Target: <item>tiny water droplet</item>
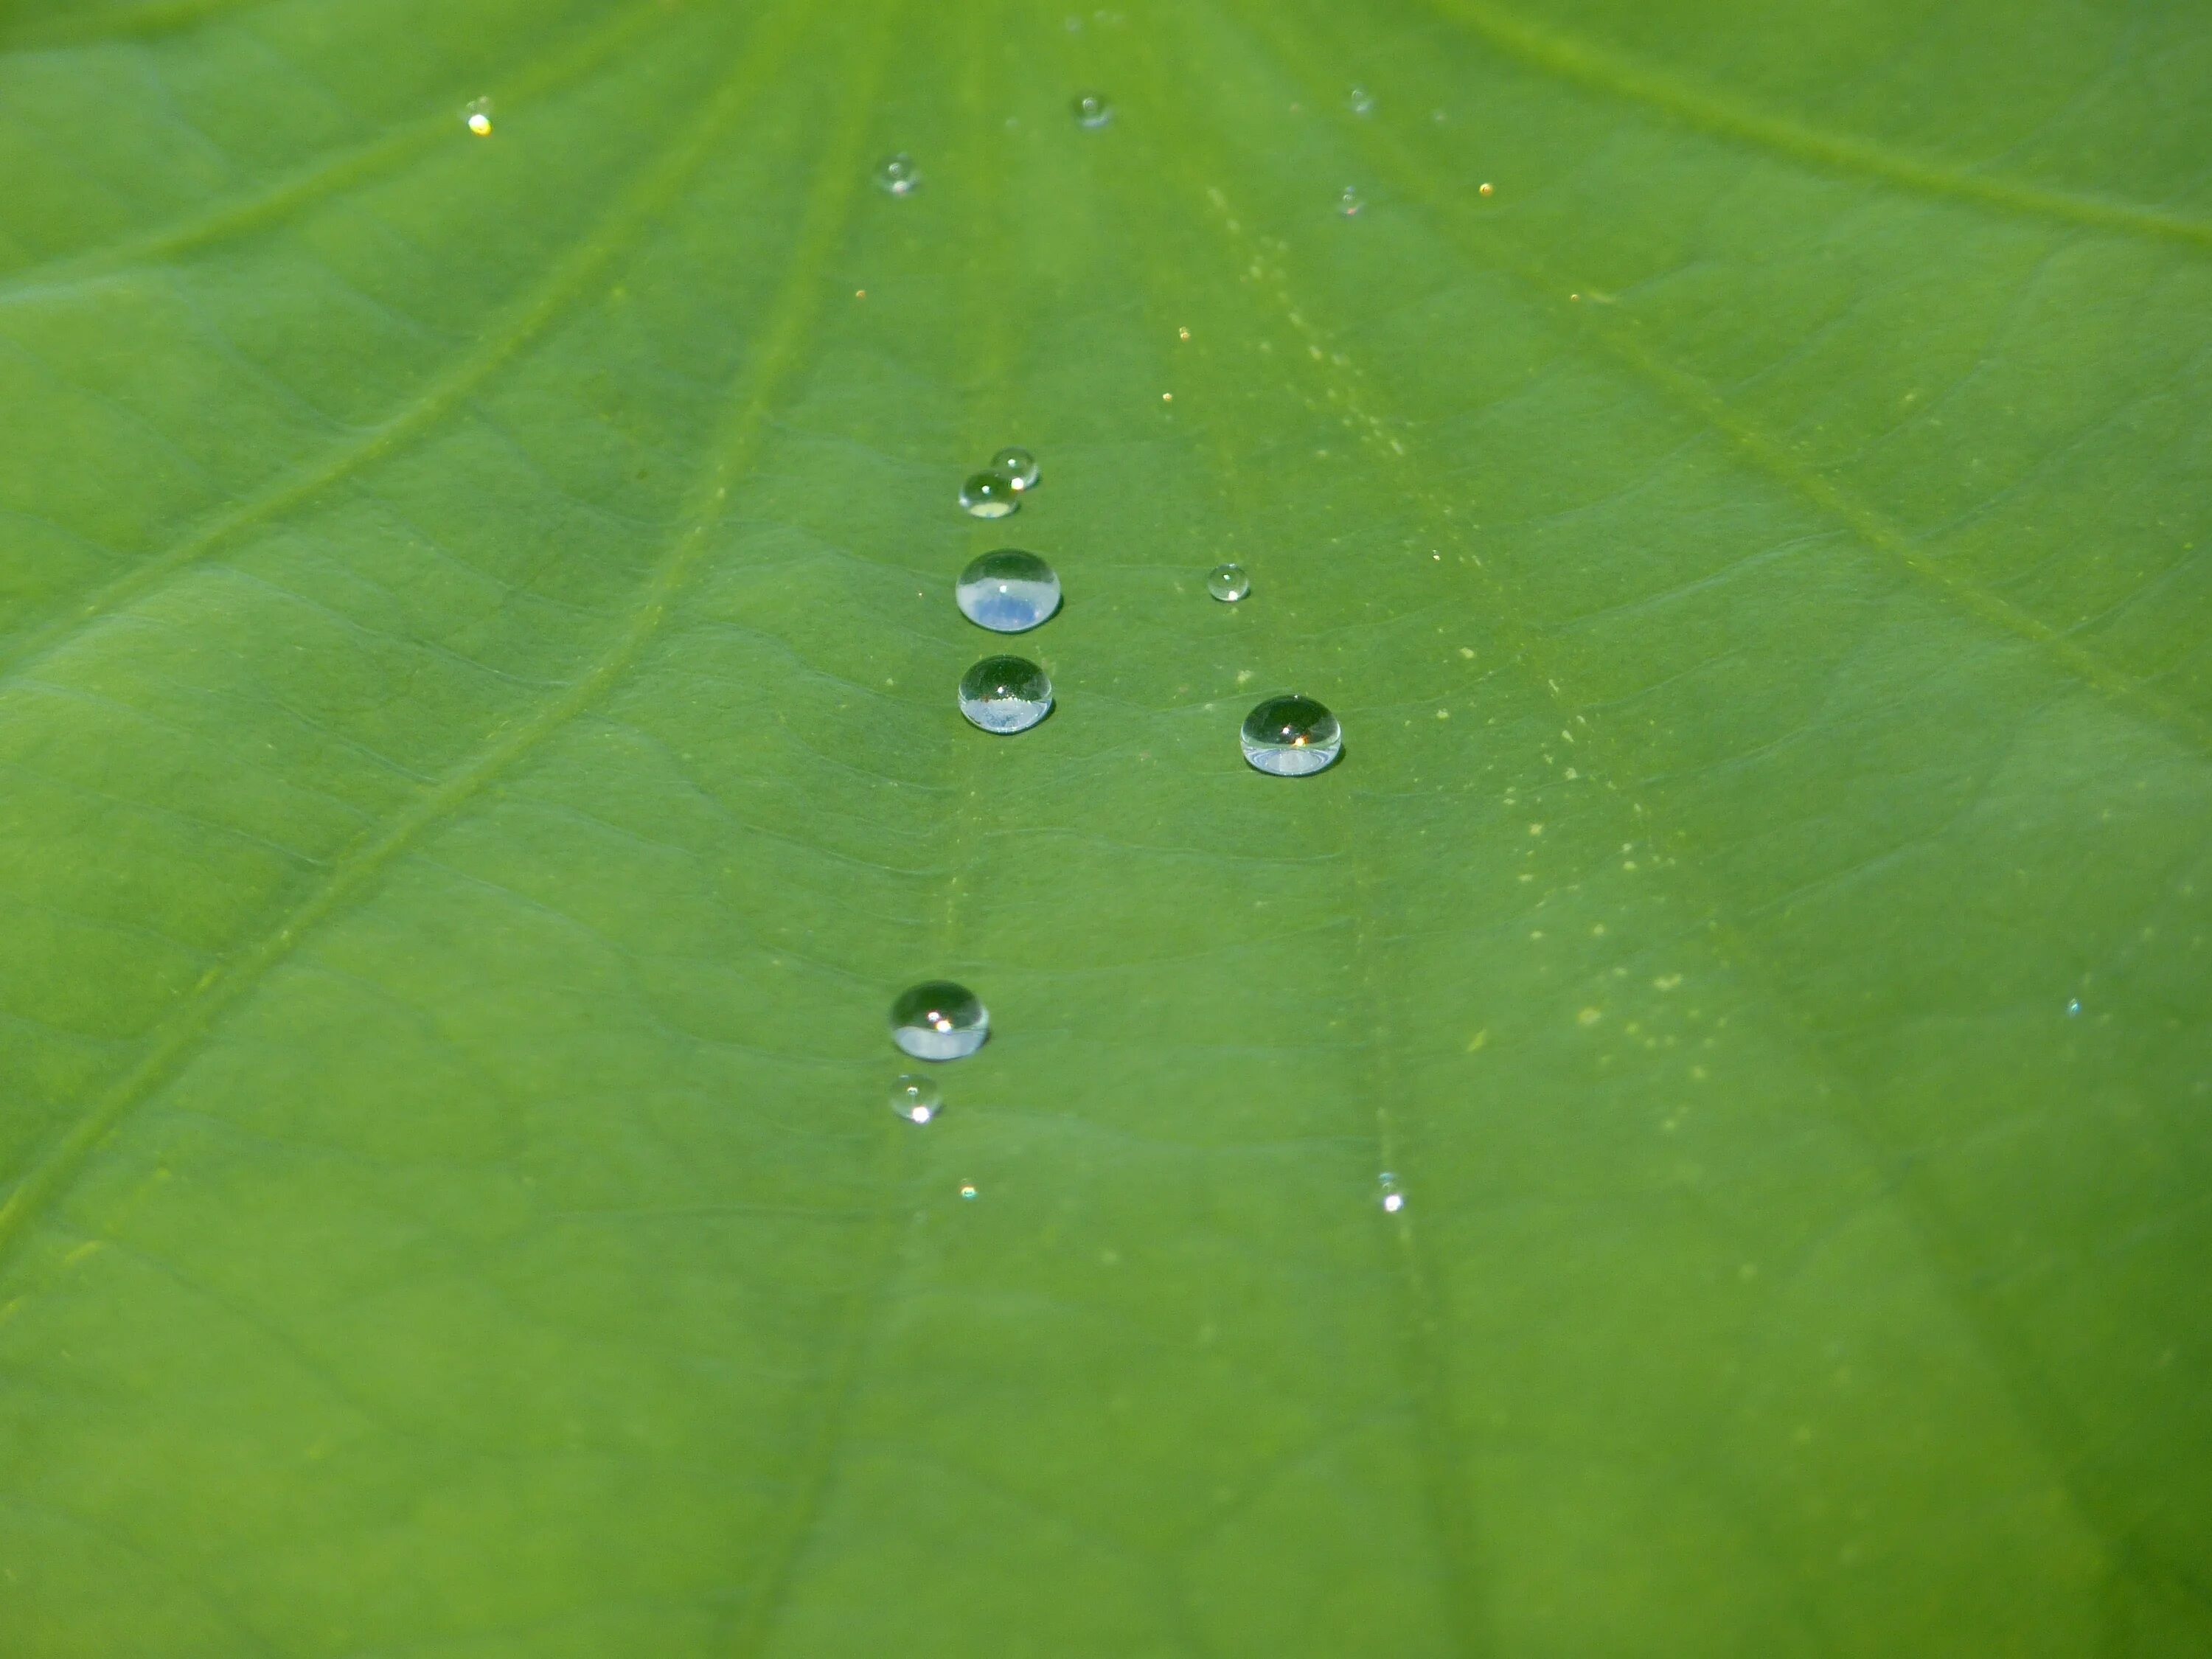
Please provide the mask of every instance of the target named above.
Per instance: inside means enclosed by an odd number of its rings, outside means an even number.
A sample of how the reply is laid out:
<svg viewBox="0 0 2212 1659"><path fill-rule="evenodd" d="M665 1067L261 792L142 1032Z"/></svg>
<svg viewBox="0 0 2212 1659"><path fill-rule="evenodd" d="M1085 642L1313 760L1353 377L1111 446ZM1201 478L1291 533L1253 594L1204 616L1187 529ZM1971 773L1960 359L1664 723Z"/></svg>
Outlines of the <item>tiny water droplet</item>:
<svg viewBox="0 0 2212 1659"><path fill-rule="evenodd" d="M968 988L950 981L927 981L902 992L891 1006L890 1022L895 1043L914 1058L936 1061L962 1059L976 1052L988 1035L989 1019L984 1006Z"/></svg>
<svg viewBox="0 0 2212 1659"><path fill-rule="evenodd" d="M2081 1011L2081 1003L2077 997L2068 1001L2065 1011L2069 1017L2078 1017Z"/></svg>
<svg viewBox="0 0 2212 1659"><path fill-rule="evenodd" d="M1206 583L1208 592L1217 600L1231 604L1240 601L1250 592L1251 584L1249 575L1240 565L1233 562L1224 562L1215 567L1207 575Z"/></svg>
<svg viewBox="0 0 2212 1659"><path fill-rule="evenodd" d="M1340 722L1324 705L1311 698L1294 694L1271 697L1257 705L1244 720L1240 734L1243 756L1255 769L1279 776L1302 776L1322 771L1336 760L1343 745Z"/></svg>
<svg viewBox="0 0 2212 1659"><path fill-rule="evenodd" d="M1344 216L1355 216L1364 209L1364 202L1355 187L1347 185L1340 194L1338 203L1338 211Z"/></svg>
<svg viewBox="0 0 2212 1659"><path fill-rule="evenodd" d="M921 181L921 175L911 156L902 151L885 158L878 166L876 172L876 181L880 188L895 197L906 197L917 190Z"/></svg>
<svg viewBox="0 0 2212 1659"><path fill-rule="evenodd" d="M1393 1172L1384 1171L1378 1176L1378 1194L1380 1205L1385 1212L1395 1214L1403 1210L1407 1202L1405 1194L1399 1189L1398 1178Z"/></svg>
<svg viewBox="0 0 2212 1659"><path fill-rule="evenodd" d="M979 728L996 734L1011 734L1026 730L1042 721L1054 706L1051 680L1042 667L1023 658L1008 655L989 657L974 665L963 677L958 688L958 706L964 717Z"/></svg>
<svg viewBox="0 0 2212 1659"><path fill-rule="evenodd" d="M998 452L992 459L988 470L1006 475L1017 492L1025 491L1037 484L1040 476L1040 468L1034 454L1020 446L1010 446Z"/></svg>
<svg viewBox="0 0 2212 1659"><path fill-rule="evenodd" d="M1107 125L1112 118L1113 112L1111 105L1103 95L1094 92L1086 92L1075 98L1072 106L1075 119L1083 127L1095 129Z"/></svg>
<svg viewBox="0 0 2212 1659"><path fill-rule="evenodd" d="M958 493L958 504L972 516L988 520L1006 517L1018 509L1020 489L1006 473L988 469L969 477Z"/></svg>
<svg viewBox="0 0 2212 1659"><path fill-rule="evenodd" d="M1354 85L1350 90L1347 100L1348 106L1353 113L1364 117L1370 114L1375 108L1375 98L1364 87Z"/></svg>
<svg viewBox="0 0 2212 1659"><path fill-rule="evenodd" d="M933 1080L913 1074L902 1074L894 1080L890 1097L890 1109L898 1115L917 1124L927 1124L933 1119L942 1109L942 1091Z"/></svg>
<svg viewBox="0 0 2212 1659"><path fill-rule="evenodd" d="M958 1189L960 1199L973 1201L977 1196L977 1188L972 1183L963 1183Z"/></svg>
<svg viewBox="0 0 2212 1659"><path fill-rule="evenodd" d="M489 137L494 130L492 117L493 104L489 97L479 97L465 106L463 118L468 131L478 137Z"/></svg>
<svg viewBox="0 0 2212 1659"><path fill-rule="evenodd" d="M1000 549L979 556L963 570L956 586L956 600L963 614L980 626L1000 633L1019 633L1035 628L1049 618L1061 604L1061 585L1051 567L1038 556L1018 549Z"/></svg>

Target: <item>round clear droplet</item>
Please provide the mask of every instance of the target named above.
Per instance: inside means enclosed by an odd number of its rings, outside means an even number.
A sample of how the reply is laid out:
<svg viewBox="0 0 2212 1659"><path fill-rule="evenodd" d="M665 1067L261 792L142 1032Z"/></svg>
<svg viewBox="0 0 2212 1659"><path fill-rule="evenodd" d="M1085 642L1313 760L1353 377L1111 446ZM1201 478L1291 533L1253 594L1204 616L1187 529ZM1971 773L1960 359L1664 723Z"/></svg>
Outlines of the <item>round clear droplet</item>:
<svg viewBox="0 0 2212 1659"><path fill-rule="evenodd" d="M981 555L965 567L956 585L956 600L963 615L978 625L1000 633L1019 633L1036 627L1052 616L1061 602L1061 586L1053 568L1040 556L1022 550L1003 549Z"/></svg>
<svg viewBox="0 0 2212 1659"><path fill-rule="evenodd" d="M1109 101L1102 94L1093 92L1085 92L1074 99L1072 106L1076 121L1083 127L1093 129L1104 126L1112 119L1113 111Z"/></svg>
<svg viewBox="0 0 2212 1659"><path fill-rule="evenodd" d="M977 1188L972 1183L963 1183L958 1189L959 1195L963 1200L974 1200L977 1196Z"/></svg>
<svg viewBox="0 0 2212 1659"><path fill-rule="evenodd" d="M1337 210L1345 216L1354 216L1363 210L1365 204L1364 199L1355 187L1346 186L1338 199Z"/></svg>
<svg viewBox="0 0 2212 1659"><path fill-rule="evenodd" d="M2069 1017L2076 1017L2081 1012L2081 1005L2079 998L2069 999L2064 1011Z"/></svg>
<svg viewBox="0 0 2212 1659"><path fill-rule="evenodd" d="M1378 1176L1378 1200L1385 1212L1395 1214L1404 1209L1407 1200L1400 1188L1397 1176L1393 1172L1384 1171Z"/></svg>
<svg viewBox="0 0 2212 1659"><path fill-rule="evenodd" d="M902 152L886 157L878 167L875 176L878 187L895 197L906 197L917 190L921 181L921 175L911 156Z"/></svg>
<svg viewBox="0 0 2212 1659"><path fill-rule="evenodd" d="M1249 577L1242 566L1233 562L1225 562L1214 567L1206 578L1207 592L1217 600L1231 604L1239 602L1249 593L1251 586Z"/></svg>
<svg viewBox="0 0 2212 1659"><path fill-rule="evenodd" d="M933 1080L913 1074L902 1074L895 1079L890 1090L890 1103L892 1110L898 1115L917 1124L926 1124L933 1120L942 1109L942 1091Z"/></svg>
<svg viewBox="0 0 2212 1659"><path fill-rule="evenodd" d="M1041 666L1023 658L1008 655L989 657L975 664L963 677L958 688L958 706L963 715L979 728L999 735L1023 732L1040 723L1051 710L1054 697L1050 678Z"/></svg>
<svg viewBox="0 0 2212 1659"><path fill-rule="evenodd" d="M492 118L493 105L489 97L478 97L465 106L463 113L464 122L469 131L477 137L489 137L494 130Z"/></svg>
<svg viewBox="0 0 2212 1659"><path fill-rule="evenodd" d="M957 498L959 505L972 516L987 520L1001 518L1014 513L1019 507L1020 489L1006 473L993 469L974 474L963 484Z"/></svg>
<svg viewBox="0 0 2212 1659"><path fill-rule="evenodd" d="M1024 447L1011 446L1000 450L992 459L989 471L1005 474L1018 492L1025 491L1037 483L1041 470L1034 455Z"/></svg>
<svg viewBox="0 0 2212 1659"><path fill-rule="evenodd" d="M1371 93L1363 87L1355 85L1350 90L1347 100L1348 106L1353 113L1363 117L1371 114L1375 107L1375 100Z"/></svg>
<svg viewBox="0 0 2212 1659"><path fill-rule="evenodd" d="M1243 756L1255 769L1278 776L1301 776L1320 772L1336 760L1342 748L1342 732L1335 717L1324 705L1310 697L1294 694L1268 698L1255 707L1246 718L1239 732Z"/></svg>
<svg viewBox="0 0 2212 1659"><path fill-rule="evenodd" d="M894 1041L902 1051L917 1059L939 1061L963 1059L975 1053L984 1042L989 1029L988 1013L979 1000L965 988L950 981L927 981L902 992L891 1006L890 1022Z"/></svg>

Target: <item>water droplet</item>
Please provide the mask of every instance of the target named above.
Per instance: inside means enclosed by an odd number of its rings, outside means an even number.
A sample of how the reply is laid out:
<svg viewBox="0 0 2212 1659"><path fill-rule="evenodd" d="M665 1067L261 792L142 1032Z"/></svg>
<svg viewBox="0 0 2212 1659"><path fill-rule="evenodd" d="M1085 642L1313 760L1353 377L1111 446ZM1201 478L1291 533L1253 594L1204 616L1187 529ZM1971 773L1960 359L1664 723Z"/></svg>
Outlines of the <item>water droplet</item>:
<svg viewBox="0 0 2212 1659"><path fill-rule="evenodd" d="M1107 125L1112 118L1113 112L1111 105L1103 95L1095 93L1084 93L1073 101L1073 111L1078 124L1083 127L1095 129Z"/></svg>
<svg viewBox="0 0 2212 1659"><path fill-rule="evenodd" d="M2081 1004L2077 997L2068 1001L2065 1011L2069 1017L2078 1017L2081 1011Z"/></svg>
<svg viewBox="0 0 2212 1659"><path fill-rule="evenodd" d="M1378 1194L1380 1205L1385 1212L1395 1214L1403 1210L1407 1202L1405 1195L1399 1188L1398 1178L1393 1172L1384 1171L1378 1176Z"/></svg>
<svg viewBox="0 0 2212 1659"><path fill-rule="evenodd" d="M989 470L1004 474L1018 492L1025 491L1036 484L1040 477L1040 468L1034 455L1024 447L1011 446L999 451L992 459Z"/></svg>
<svg viewBox="0 0 2212 1659"><path fill-rule="evenodd" d="M1020 490L1007 474L994 470L988 470L970 476L962 486L957 498L959 505L971 515L986 520L1006 517L1018 509Z"/></svg>
<svg viewBox="0 0 2212 1659"><path fill-rule="evenodd" d="M959 1195L963 1200L974 1200L977 1196L977 1188L972 1183L964 1183L958 1188Z"/></svg>
<svg viewBox="0 0 2212 1659"><path fill-rule="evenodd" d="M880 188L895 197L904 197L913 193L921 183L921 175L911 156L902 152L890 155L879 164L876 172L876 181Z"/></svg>
<svg viewBox="0 0 2212 1659"><path fill-rule="evenodd" d="M489 137L494 130L492 118L492 101L487 97L480 97L470 102L464 109L463 118L468 131L478 137Z"/></svg>
<svg viewBox="0 0 2212 1659"><path fill-rule="evenodd" d="M1043 669L1029 660L1015 656L994 656L975 663L963 677L958 688L958 705L963 714L974 725L985 731L1000 734L1011 734L1029 729L1042 721L1053 708L1052 683Z"/></svg>
<svg viewBox="0 0 2212 1659"><path fill-rule="evenodd" d="M901 994L892 1005L890 1021L894 1041L902 1051L920 1060L946 1060L963 1058L976 1052L988 1034L989 1021L987 1010L970 990L951 981L930 981L919 984Z"/></svg>
<svg viewBox="0 0 2212 1659"><path fill-rule="evenodd" d="M1018 633L1035 628L1050 617L1060 605L1061 589L1057 575L1045 561L1033 553L1014 549L1001 549L979 556L963 570L956 586L956 600L963 615L980 626L1000 633Z"/></svg>
<svg viewBox="0 0 2212 1659"><path fill-rule="evenodd" d="M933 1119L942 1109L942 1091L933 1080L913 1074L902 1074L895 1079L890 1096L890 1109L898 1115L917 1124L927 1124Z"/></svg>
<svg viewBox="0 0 2212 1659"><path fill-rule="evenodd" d="M1347 100L1348 106L1353 113L1364 117L1370 114L1375 107L1375 100L1372 94L1363 87L1355 85L1350 90Z"/></svg>
<svg viewBox="0 0 2212 1659"><path fill-rule="evenodd" d="M1311 698L1294 694L1267 698L1255 708L1244 720L1240 735L1243 756L1257 769L1279 776L1298 776L1317 773L1330 765L1340 755L1343 740L1339 721L1324 705Z"/></svg>
<svg viewBox="0 0 2212 1659"><path fill-rule="evenodd" d="M1364 209L1364 202L1355 187L1346 186L1341 193L1338 202L1338 211L1345 216L1355 216Z"/></svg>
<svg viewBox="0 0 2212 1659"><path fill-rule="evenodd" d="M1251 585L1249 575L1240 565L1233 562L1224 562L1215 567L1207 575L1206 583L1208 592L1218 600L1233 605L1249 594Z"/></svg>

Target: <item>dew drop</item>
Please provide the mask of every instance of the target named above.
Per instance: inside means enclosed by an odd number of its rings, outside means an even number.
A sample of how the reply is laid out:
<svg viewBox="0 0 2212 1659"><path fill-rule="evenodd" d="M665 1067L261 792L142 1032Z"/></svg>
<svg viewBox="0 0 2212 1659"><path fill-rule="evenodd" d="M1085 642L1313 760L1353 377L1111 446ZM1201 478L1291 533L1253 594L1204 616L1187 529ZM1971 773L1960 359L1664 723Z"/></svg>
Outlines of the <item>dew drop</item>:
<svg viewBox="0 0 2212 1659"><path fill-rule="evenodd" d="M977 1188L972 1183L963 1183L958 1189L961 1200L973 1201L977 1196Z"/></svg>
<svg viewBox="0 0 2212 1659"><path fill-rule="evenodd" d="M1217 600L1231 604L1240 601L1250 592L1251 584L1249 575L1241 565L1232 562L1225 562L1214 567L1206 578L1207 591Z"/></svg>
<svg viewBox="0 0 2212 1659"><path fill-rule="evenodd" d="M1255 708L1243 721L1240 735L1243 756L1255 769L1279 776L1302 776L1322 771L1336 760L1343 745L1340 722L1324 705L1311 698L1294 694L1267 698Z"/></svg>
<svg viewBox="0 0 2212 1659"><path fill-rule="evenodd" d="M1040 469L1035 456L1024 447L1011 446L999 451L992 459L989 470L1005 475L1017 492L1022 492L1034 487L1039 481Z"/></svg>
<svg viewBox="0 0 2212 1659"><path fill-rule="evenodd" d="M906 197L917 190L921 181L921 175L911 156L902 151L885 158L876 169L876 181L880 188L894 197Z"/></svg>
<svg viewBox="0 0 2212 1659"><path fill-rule="evenodd" d="M1096 129L1107 125L1113 117L1112 106L1103 95L1094 92L1085 92L1073 100L1072 107L1076 122L1084 128Z"/></svg>
<svg viewBox="0 0 2212 1659"><path fill-rule="evenodd" d="M961 488L957 497L959 505L972 516L988 520L1006 517L1018 509L1020 489L1006 473L994 470L987 470L970 476Z"/></svg>
<svg viewBox="0 0 2212 1659"><path fill-rule="evenodd" d="M1399 1188L1398 1178L1393 1172L1384 1171L1378 1176L1378 1197L1382 1208L1387 1212L1395 1214L1406 1207L1406 1196Z"/></svg>
<svg viewBox="0 0 2212 1659"><path fill-rule="evenodd" d="M1013 656L994 656L975 663L962 678L958 690L958 706L964 717L979 728L996 734L1010 734L1027 730L1042 721L1053 708L1052 683L1043 669L1027 659Z"/></svg>
<svg viewBox="0 0 2212 1659"><path fill-rule="evenodd" d="M2081 1011L2081 1004L2078 998L2069 999L2066 1006L2065 1012L2069 1017L2078 1017Z"/></svg>
<svg viewBox="0 0 2212 1659"><path fill-rule="evenodd" d="M1348 186L1342 191L1338 201L1338 212L1345 216L1354 216L1363 210L1365 204L1355 187Z"/></svg>
<svg viewBox="0 0 2212 1659"><path fill-rule="evenodd" d="M896 1115L916 1124L926 1124L933 1120L942 1109L942 1091L932 1079L913 1074L902 1074L894 1080L890 1095L890 1108Z"/></svg>
<svg viewBox="0 0 2212 1659"><path fill-rule="evenodd" d="M1375 107L1375 98L1364 87L1354 85L1350 90L1347 100L1348 107L1353 113L1364 117L1371 114Z"/></svg>
<svg viewBox="0 0 2212 1659"><path fill-rule="evenodd" d="M464 121L469 131L478 137L489 137L494 130L492 117L492 101L487 97L479 97L465 106L463 113Z"/></svg>
<svg viewBox="0 0 2212 1659"><path fill-rule="evenodd" d="M961 1059L974 1054L987 1038L989 1024L988 1011L968 988L949 981L928 981L913 987L900 994L891 1006L890 1022L894 1041L902 1051L917 1059L936 1061Z"/></svg>
<svg viewBox="0 0 2212 1659"><path fill-rule="evenodd" d="M1014 549L1002 549L980 555L963 570L956 586L956 600L963 615L980 626L1000 633L1019 633L1035 628L1050 617L1061 603L1061 587L1056 574L1044 560L1033 553Z"/></svg>

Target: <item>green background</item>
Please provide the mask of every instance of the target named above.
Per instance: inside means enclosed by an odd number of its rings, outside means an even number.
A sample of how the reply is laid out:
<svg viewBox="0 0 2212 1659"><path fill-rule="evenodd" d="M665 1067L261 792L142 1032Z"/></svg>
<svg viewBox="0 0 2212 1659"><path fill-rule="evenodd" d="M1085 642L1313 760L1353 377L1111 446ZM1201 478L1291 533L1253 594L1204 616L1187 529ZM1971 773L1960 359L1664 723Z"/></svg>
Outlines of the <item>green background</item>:
<svg viewBox="0 0 2212 1659"><path fill-rule="evenodd" d="M2183 1656L2212 1654L2212 9L2193 1L1120 0L1104 13L998 0L0 0L0 1652L28 1656ZM1056 562L1066 608L1027 644L1058 682L1054 717L1011 740L966 728L952 687L994 643L954 611L953 572L1006 542ZM888 1112L890 996L940 975L973 984L996 1026L926 1130ZM1297 783L1247 769L1235 729L1258 696L1299 688L1343 716L1342 763ZM1009 441L1045 467L1018 518L984 526L952 507L961 475ZM1202 576L1224 556L1252 571L1249 601L1211 603ZM925 175L906 200L870 182L892 149ZM1116 118L1081 131L1068 100L1096 87Z"/></svg>

